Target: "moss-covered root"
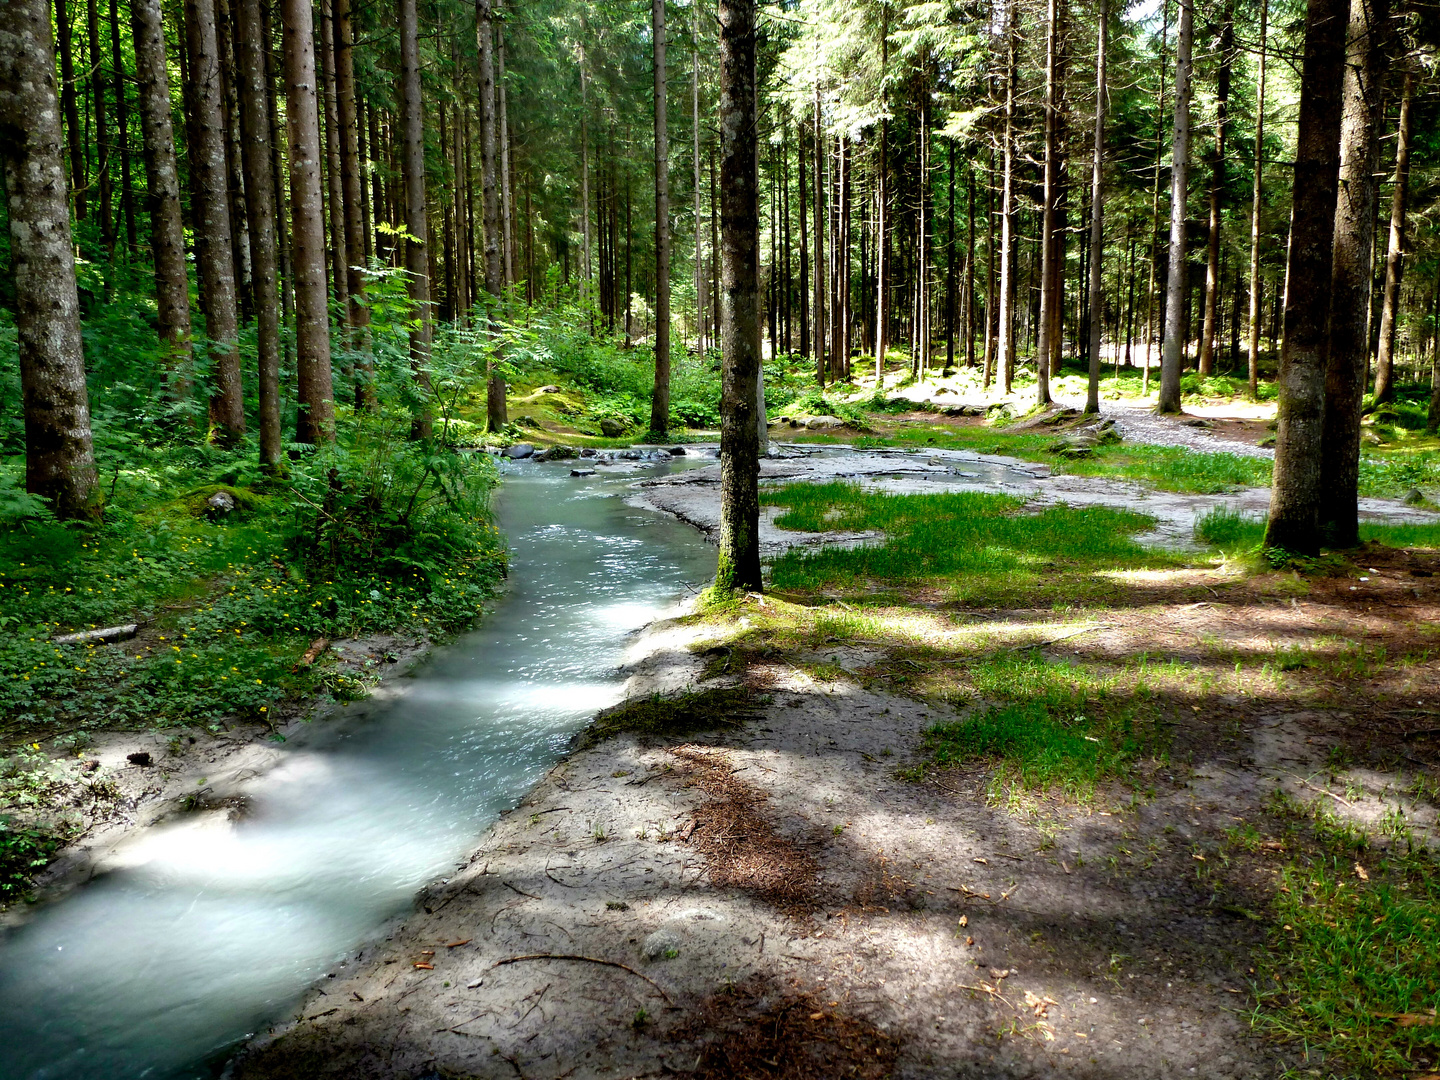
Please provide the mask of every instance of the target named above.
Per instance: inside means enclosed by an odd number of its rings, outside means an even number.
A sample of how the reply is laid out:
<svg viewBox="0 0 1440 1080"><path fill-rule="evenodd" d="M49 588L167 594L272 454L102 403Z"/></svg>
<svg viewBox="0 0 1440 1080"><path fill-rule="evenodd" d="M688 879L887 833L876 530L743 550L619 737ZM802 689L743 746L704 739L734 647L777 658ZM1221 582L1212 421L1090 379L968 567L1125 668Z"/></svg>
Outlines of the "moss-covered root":
<svg viewBox="0 0 1440 1080"><path fill-rule="evenodd" d="M648 742L660 742L694 733L736 726L756 716L753 710L758 700L750 690L742 688L717 688L668 696L656 695L629 700L599 713L593 722L572 739L572 749L583 750L626 732L631 732Z"/></svg>

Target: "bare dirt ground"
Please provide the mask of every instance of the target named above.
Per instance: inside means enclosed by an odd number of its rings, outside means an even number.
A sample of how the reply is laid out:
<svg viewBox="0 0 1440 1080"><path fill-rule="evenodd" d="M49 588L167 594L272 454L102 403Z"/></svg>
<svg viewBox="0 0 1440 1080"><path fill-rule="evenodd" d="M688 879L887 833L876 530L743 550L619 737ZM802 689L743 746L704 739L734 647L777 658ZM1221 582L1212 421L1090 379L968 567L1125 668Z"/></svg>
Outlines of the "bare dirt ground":
<svg viewBox="0 0 1440 1080"><path fill-rule="evenodd" d="M633 651L630 696L730 687L749 696L705 731L648 740L625 734L572 754L495 826L456 874L423 890L414 909L322 979L291 1020L260 1036L230 1067L232 1077L768 1077L1271 1077L1309 1064L1301 1047L1262 1040L1250 1027L1267 912L1287 850L1267 807L1277 791L1366 826L1399 807L1426 838L1435 808L1405 795L1416 775L1433 776L1440 745L1430 734L1440 683L1430 629L1440 615L1440 559L1372 547L1362 573L1303 582L1288 573L1245 577L1219 569L1174 570L1134 579L1105 610L965 612L919 601L905 613L928 621L927 650L813 636L798 647L730 648L722 642L764 617L764 601L752 599L723 626L685 621L654 626ZM952 642L977 631L1039 649L1047 662L1123 667L1141 657L1158 666L1153 688L1171 743L1128 784L1103 788L1092 799L995 797L988 763L914 773L926 729L958 713L924 685L964 676L966 650ZM701 470L637 489L637 498L707 528L718 488ZM901 490L950 482L964 461L879 455L866 481ZM1048 498L1135 498L1135 491L1047 485L1039 471L992 460L993 480ZM767 462L768 476L808 475L821 456ZM1284 654L1311 659L1262 667L1247 661ZM774 551L788 538L771 524L764 538Z"/></svg>

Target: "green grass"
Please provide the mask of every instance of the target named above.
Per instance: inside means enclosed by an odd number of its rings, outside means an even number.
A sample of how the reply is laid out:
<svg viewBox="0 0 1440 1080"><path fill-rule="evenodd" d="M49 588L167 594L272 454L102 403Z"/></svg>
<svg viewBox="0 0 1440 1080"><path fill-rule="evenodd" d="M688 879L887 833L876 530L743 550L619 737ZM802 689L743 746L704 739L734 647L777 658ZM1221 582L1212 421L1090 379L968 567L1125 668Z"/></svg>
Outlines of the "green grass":
<svg viewBox="0 0 1440 1080"><path fill-rule="evenodd" d="M1000 596L1027 596L1032 603L1040 591L1077 585L1076 577L1104 570L1178 565L1175 555L1145 549L1132 538L1152 526L1152 518L1109 508L1048 507L1033 513L1016 497L970 492L918 495L888 495L838 481L826 484L795 484L761 490L761 503L787 507L776 523L782 527L806 531L843 530L881 530L885 535L883 543L853 548L827 547L814 552L791 551L780 557L772 568L772 584L779 589L814 589L833 584L853 586L874 582L901 585L942 578L961 601Z"/></svg>
<svg viewBox="0 0 1440 1080"><path fill-rule="evenodd" d="M925 734L923 748L928 758L926 765L945 767L980 760L993 764L996 771L992 783L992 796L1017 788L1038 794L1058 789L1071 798L1088 799L1098 782L1121 775L1137 750L1134 741L1094 723L1084 715L1057 714L1038 701L995 707L973 717L934 726Z"/></svg>
<svg viewBox="0 0 1440 1080"><path fill-rule="evenodd" d="M655 695L630 700L600 713L589 726L576 735L572 743L572 749L584 750L623 733L631 733L647 741L665 740L695 733L735 726L751 717L751 711L757 702L754 694L746 688L718 688L669 696Z"/></svg>
<svg viewBox="0 0 1440 1080"><path fill-rule="evenodd" d="M1194 536L1197 542L1210 545L1227 554L1237 554L1256 550L1263 542L1266 524L1264 517L1242 513L1231 506L1217 506L1195 521ZM1362 542L1377 542L1393 548L1440 548L1440 523L1412 524L1391 524L1361 523L1360 534Z"/></svg>
<svg viewBox="0 0 1440 1080"><path fill-rule="evenodd" d="M1390 1077L1433 1068L1440 1062L1440 1022L1434 1013L1440 1005L1440 863L1430 850L1398 842L1387 852L1371 851L1366 834L1337 820L1327 807L1304 806L1283 798L1276 803L1289 825L1292 844L1300 833L1308 833L1315 846L1285 869L1277 892L1273 929L1259 962L1259 1006L1253 1020L1260 1030L1302 1044L1319 1075L1338 1077Z"/></svg>

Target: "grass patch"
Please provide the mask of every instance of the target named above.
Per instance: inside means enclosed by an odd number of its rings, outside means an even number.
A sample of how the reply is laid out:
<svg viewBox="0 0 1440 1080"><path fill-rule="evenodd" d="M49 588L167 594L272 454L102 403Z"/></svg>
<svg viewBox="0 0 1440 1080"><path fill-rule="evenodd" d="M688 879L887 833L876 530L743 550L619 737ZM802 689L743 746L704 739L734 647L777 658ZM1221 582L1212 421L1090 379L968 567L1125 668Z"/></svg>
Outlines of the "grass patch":
<svg viewBox="0 0 1440 1080"><path fill-rule="evenodd" d="M584 750L624 733L632 733L648 742L662 741L694 733L736 726L754 717L753 708L758 702L754 694L745 688L719 688L670 696L657 694L624 702L600 713L590 725L576 735L572 742L572 750Z"/></svg>
<svg viewBox="0 0 1440 1080"><path fill-rule="evenodd" d="M981 760L995 765L991 796L1018 789L1038 794L1057 789L1073 799L1089 799L1098 782L1121 775L1137 749L1132 740L1114 738L1115 734L1081 714L1062 720L1039 702L1025 702L990 709L979 715L934 726L925 734L923 746L929 760L915 771L922 776L927 765L945 767Z"/></svg>
<svg viewBox="0 0 1440 1080"><path fill-rule="evenodd" d="M1264 539L1266 519L1257 515L1245 514L1230 506L1217 506L1196 519L1193 534L1197 542L1212 546L1227 554L1237 554L1253 551L1261 545ZM1361 542L1375 541L1389 547L1403 549L1416 548L1433 549L1440 548L1440 523L1417 523L1383 524L1366 522L1359 525Z"/></svg>
<svg viewBox="0 0 1440 1080"><path fill-rule="evenodd" d="M776 520L781 527L804 531L845 530L880 530L886 535L883 544L846 549L830 546L814 552L790 551L774 562L771 584L780 589L812 590L831 584L854 586L875 582L914 584L938 578L944 580L960 603L1023 596L1033 604L1037 592L1072 591L1092 571L1177 566L1177 556L1145 549L1132 538L1154 524L1147 516L1108 508L1055 506L1028 513L1022 500L1013 497L972 492L894 496L839 482L826 484L794 484L761 490L762 503L787 508Z"/></svg>
<svg viewBox="0 0 1440 1080"><path fill-rule="evenodd" d="M1436 1067L1440 1052L1440 870L1435 854L1423 848L1401 851L1398 843L1388 855L1369 851L1366 835L1336 820L1329 810L1282 799L1282 813L1308 828L1319 849L1293 862L1283 873L1276 901L1275 926L1261 961L1257 1027L1276 1036L1302 1042L1311 1056L1323 1060L1324 1075L1389 1077Z"/></svg>

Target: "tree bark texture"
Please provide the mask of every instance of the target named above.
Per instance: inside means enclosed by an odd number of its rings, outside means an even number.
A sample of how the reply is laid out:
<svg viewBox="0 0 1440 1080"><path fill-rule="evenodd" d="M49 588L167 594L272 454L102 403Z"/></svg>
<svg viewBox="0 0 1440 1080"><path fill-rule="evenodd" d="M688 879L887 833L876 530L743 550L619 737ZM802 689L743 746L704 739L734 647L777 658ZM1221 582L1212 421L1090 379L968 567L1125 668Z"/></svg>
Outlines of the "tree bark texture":
<svg viewBox="0 0 1440 1080"><path fill-rule="evenodd" d="M68 138L68 150L75 215L78 220L84 220L88 217L86 165L83 135L76 94L76 76L73 58L73 28L66 0L55 0L55 21L61 73L60 102L64 117L65 132Z"/></svg>
<svg viewBox="0 0 1440 1080"><path fill-rule="evenodd" d="M1233 0L1227 0L1223 18L1220 46L1220 65L1217 72L1215 143L1211 161L1207 247L1207 269L1205 301L1198 368L1201 375L1213 375L1217 345L1221 287L1220 262L1221 217L1226 165L1226 139L1228 128L1228 109L1235 49Z"/></svg>
<svg viewBox="0 0 1440 1080"><path fill-rule="evenodd" d="M721 161L722 282L721 525L716 591L759 591L762 587L759 551L758 449L759 315L759 215L756 114L756 12L754 0L720 0L720 87L719 118Z"/></svg>
<svg viewBox="0 0 1440 1080"><path fill-rule="evenodd" d="M1403 269L1411 146L1411 109L1415 77L1413 71L1405 70L1398 123L1394 184L1386 257L1378 352L1375 371L1374 400L1377 405L1394 399L1393 377L1396 325Z"/></svg>
<svg viewBox="0 0 1440 1080"><path fill-rule="evenodd" d="M499 233L500 225L497 184L497 127L493 51L493 13L490 0L476 0L480 104L482 180L482 209L484 225L484 275L486 291L490 294L492 311L503 289L503 265ZM491 362L487 389L487 422L490 430L500 430L508 420L503 376Z"/></svg>
<svg viewBox="0 0 1440 1080"><path fill-rule="evenodd" d="M364 301L365 281L363 258L366 236L363 209L365 204L361 171L360 136L354 72L354 36L350 0L333 0L333 17L336 99L340 149L340 175L343 200L346 270L347 322L354 332L351 344L356 356L355 378L358 402L362 408L373 409L377 404L372 367L365 352L364 329L370 325L370 311Z"/></svg>
<svg viewBox="0 0 1440 1080"><path fill-rule="evenodd" d="M1057 144L1057 93L1059 14L1060 0L1049 0L1046 43L1046 71L1044 121L1044 154L1040 245L1041 265L1040 289L1039 340L1037 354L1037 404L1050 405L1049 360L1054 323L1052 311L1056 301L1055 247L1055 205L1058 193L1059 148Z"/></svg>
<svg viewBox="0 0 1440 1080"><path fill-rule="evenodd" d="M1016 346L1014 338L1015 323L1014 306L1016 277L1014 232L1015 228L1015 156L1019 35L1018 0L1009 0L1007 20L1006 49L1006 84L1004 114L1003 158L999 287L999 316L997 362L1003 366L1003 388L1006 395L1012 391Z"/></svg>
<svg viewBox="0 0 1440 1080"><path fill-rule="evenodd" d="M401 155L404 221L406 232L404 265L407 273L407 294L414 305L417 324L410 334L409 346L413 377L422 399L412 426L412 435L427 440L433 433L428 365L433 328L428 250L428 216L425 174L423 127L423 104L419 52L417 0L399 0L399 30L400 34L402 139Z"/></svg>
<svg viewBox="0 0 1440 1080"><path fill-rule="evenodd" d="M238 93L254 300L257 328L259 459L262 468L272 472L279 469L282 458L279 380L279 306L276 229L277 219L272 178L268 83L265 67L266 42L263 31L261 0L236 0Z"/></svg>
<svg viewBox="0 0 1440 1080"><path fill-rule="evenodd" d="M1321 460L1336 195L1338 185L1341 96L1349 5L1347 0L1308 0L1293 190L1304 195L1293 200L1285 293L1284 332L1278 376L1278 416L1272 496L1265 542L1268 547L1310 555L1318 552L1321 493Z"/></svg>
<svg viewBox="0 0 1440 1080"><path fill-rule="evenodd" d="M1179 413L1181 409L1180 377L1187 336L1185 315L1188 275L1186 256L1186 209L1188 186L1190 130L1190 104L1192 92L1193 0L1179 0L1179 22L1176 47L1175 110L1173 129L1171 179L1171 219L1165 313L1165 328L1158 410L1163 413Z"/></svg>
<svg viewBox="0 0 1440 1080"><path fill-rule="evenodd" d="M1096 99L1093 151L1091 199L1089 290L1091 316L1088 348L1089 368L1086 406L1084 411L1088 414L1099 414L1099 390L1104 302L1102 267L1104 244L1103 176L1107 84L1108 22L1108 0L1099 0L1098 13Z"/></svg>
<svg viewBox="0 0 1440 1080"><path fill-rule="evenodd" d="M99 518L101 511L94 458L71 237L49 10L45 0L9 0L0 6L0 157L7 199L25 430L27 491L46 499L60 519Z"/></svg>
<svg viewBox="0 0 1440 1080"><path fill-rule="evenodd" d="M649 431L662 435L667 431L670 406L670 264L671 246L669 212L668 171L669 167L666 98L666 43L665 0L652 0L654 124L655 246L656 304L655 368Z"/></svg>
<svg viewBox="0 0 1440 1080"><path fill-rule="evenodd" d="M310 443L334 441L334 409L326 282L326 253L321 182L321 147L313 20L309 0L281 0L285 60L292 223L291 259L295 296L298 402L296 441Z"/></svg>
<svg viewBox="0 0 1440 1080"><path fill-rule="evenodd" d="M129 136L129 109L120 30L118 0L109 0L109 20L111 40L113 89L116 101L116 136L120 152L121 188L121 210L124 217L127 253L133 253L137 245L137 240Z"/></svg>
<svg viewBox="0 0 1440 1080"><path fill-rule="evenodd" d="M1249 276L1248 358L1249 396L1251 400L1258 400L1259 347L1261 328L1260 235L1263 183L1264 118L1267 67L1268 0L1260 0L1260 41L1257 78L1253 185L1251 217L1251 242Z"/></svg>
<svg viewBox="0 0 1440 1080"><path fill-rule="evenodd" d="M175 400L183 400L189 393L188 361L191 349L191 322L179 180L173 134L171 93L169 88L161 0L131 0L132 33L136 66L136 89L142 129L142 152L146 174L159 335L168 346L164 360L169 369L170 393Z"/></svg>
<svg viewBox="0 0 1440 1080"><path fill-rule="evenodd" d="M226 137L214 0L186 0L186 24L192 99L195 111L189 163L198 204L192 207L198 274L212 361L212 382L209 417L212 438L226 446L243 436L245 426L238 346L238 324L226 153Z"/></svg>
<svg viewBox="0 0 1440 1080"><path fill-rule="evenodd" d="M1329 352L1326 371L1320 484L1324 496L1320 516L1322 531L1334 547L1347 548L1358 545L1358 469L1361 409L1369 357L1370 323L1366 297L1370 293L1375 221L1381 86L1387 58L1383 41L1390 0L1351 0L1346 46L1337 200L1334 225Z"/></svg>

